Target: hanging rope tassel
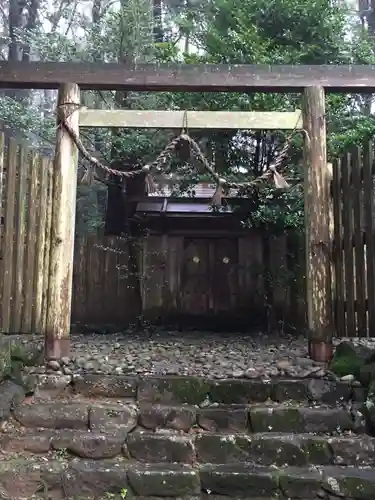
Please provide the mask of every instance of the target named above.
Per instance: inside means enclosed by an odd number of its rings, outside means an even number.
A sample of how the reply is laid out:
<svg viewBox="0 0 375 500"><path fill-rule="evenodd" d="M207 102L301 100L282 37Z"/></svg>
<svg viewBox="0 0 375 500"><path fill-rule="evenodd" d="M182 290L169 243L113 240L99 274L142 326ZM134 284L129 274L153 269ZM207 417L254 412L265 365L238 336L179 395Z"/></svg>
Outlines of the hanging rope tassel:
<svg viewBox="0 0 375 500"><path fill-rule="evenodd" d="M80 183L81 185L92 186L93 182L94 184L95 176L95 169L90 163L86 168L84 173L80 181Z"/></svg>
<svg viewBox="0 0 375 500"><path fill-rule="evenodd" d="M275 183L275 187L278 189L285 189L290 187L286 180L284 178L281 174L277 172L276 167L270 167L269 171L270 170L272 174L274 183Z"/></svg>
<svg viewBox="0 0 375 500"><path fill-rule="evenodd" d="M216 189L212 199L212 206L215 208L219 208L222 206L222 202L224 195L224 190L223 188L225 184L225 179L219 178L217 181Z"/></svg>
<svg viewBox="0 0 375 500"><path fill-rule="evenodd" d="M146 174L145 177L145 182L146 190L148 194L153 194L157 192L157 186L150 172L150 166L146 165L142 167L142 171Z"/></svg>

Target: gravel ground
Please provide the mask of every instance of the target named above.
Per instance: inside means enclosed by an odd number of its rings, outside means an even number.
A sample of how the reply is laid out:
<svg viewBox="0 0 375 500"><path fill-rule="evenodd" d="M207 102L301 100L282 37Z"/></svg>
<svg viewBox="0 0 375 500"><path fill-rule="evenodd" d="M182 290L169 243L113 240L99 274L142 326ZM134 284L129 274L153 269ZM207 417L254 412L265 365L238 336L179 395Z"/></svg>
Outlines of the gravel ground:
<svg viewBox="0 0 375 500"><path fill-rule="evenodd" d="M232 377L241 378L250 378L282 376L299 377L303 378L310 376L321 377L325 375L324 365L315 362L308 358L306 338L302 336L257 334L223 334L203 332L164 332L154 332L152 337L133 333L72 335L71 359L64 360L66 374L79 370L102 373L171 375L193 375L220 378ZM354 340L368 345L375 347L375 340ZM22 336L22 342L30 343L30 336ZM33 337L34 341L42 344L43 339Z"/></svg>
<svg viewBox="0 0 375 500"><path fill-rule="evenodd" d="M276 376L283 372L292 375L302 375L321 368L307 357L307 347L305 338L281 337L268 337L264 335L222 334L202 332L161 332L153 334L152 338L145 338L141 334L119 335L91 335L74 339L72 350L77 365L90 370L96 368L124 373L139 373L165 375L165 374L211 376L219 378L230 377L243 377Z"/></svg>

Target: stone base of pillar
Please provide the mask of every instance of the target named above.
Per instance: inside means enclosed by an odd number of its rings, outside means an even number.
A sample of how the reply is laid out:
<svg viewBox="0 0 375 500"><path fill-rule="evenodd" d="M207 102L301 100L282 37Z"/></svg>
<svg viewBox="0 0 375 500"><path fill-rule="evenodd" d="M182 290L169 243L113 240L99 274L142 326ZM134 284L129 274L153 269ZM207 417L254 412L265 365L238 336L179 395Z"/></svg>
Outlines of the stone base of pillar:
<svg viewBox="0 0 375 500"><path fill-rule="evenodd" d="M309 341L308 350L309 355L314 361L328 363L332 359L333 355L333 344L330 342L319 342Z"/></svg>
<svg viewBox="0 0 375 500"><path fill-rule="evenodd" d="M58 338L46 335L45 340L45 356L46 360L57 360L63 357L69 357L70 353L70 338Z"/></svg>

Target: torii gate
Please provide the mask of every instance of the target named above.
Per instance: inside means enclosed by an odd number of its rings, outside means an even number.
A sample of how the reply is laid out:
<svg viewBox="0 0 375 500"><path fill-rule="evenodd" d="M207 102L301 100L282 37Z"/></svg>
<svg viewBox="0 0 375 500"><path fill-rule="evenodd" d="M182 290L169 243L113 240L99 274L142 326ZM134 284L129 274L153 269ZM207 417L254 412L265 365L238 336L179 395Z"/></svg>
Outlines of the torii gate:
<svg viewBox="0 0 375 500"><path fill-rule="evenodd" d="M129 67L120 64L42 63L14 63L0 62L0 88L59 88L58 109L58 125L53 180L52 232L51 243L46 340L46 357L50 359L69 355L69 344L75 216L78 153L76 146L70 135L61 124L65 121L78 136L80 120L82 125L113 126L116 119L115 112L120 118L115 126L137 126L154 112L139 112L131 119L129 113L116 111L108 116L105 123L94 116L90 122L88 112L80 112L80 88L95 90L178 91L201 92L303 92L302 125L306 137L304 150L305 182L306 243L308 323L310 334L310 355L319 361L329 357L334 326L332 314L331 274L330 242L330 174L327 168L325 106L325 89L332 92L362 92L375 93L375 66L311 66L183 65L161 67L152 65ZM266 113L250 113L246 114L232 113L227 118L231 128L290 128L290 118L287 127L279 121L287 118L274 115L266 120ZM212 113L198 114L201 123L211 123L211 128L218 128L219 117ZM177 118L171 111L169 123ZM161 123L154 122L154 126L161 127Z"/></svg>

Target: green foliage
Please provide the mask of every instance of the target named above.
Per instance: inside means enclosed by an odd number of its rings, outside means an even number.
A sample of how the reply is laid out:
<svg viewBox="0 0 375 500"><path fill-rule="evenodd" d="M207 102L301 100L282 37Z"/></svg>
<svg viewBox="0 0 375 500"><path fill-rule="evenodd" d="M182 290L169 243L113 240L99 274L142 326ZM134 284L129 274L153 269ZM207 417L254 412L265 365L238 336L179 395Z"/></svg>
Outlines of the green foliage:
<svg viewBox="0 0 375 500"><path fill-rule="evenodd" d="M330 364L330 370L340 377L347 375L353 375L357 376L361 367L363 363L356 355L348 356L350 355L344 356L338 356L336 353Z"/></svg>
<svg viewBox="0 0 375 500"><path fill-rule="evenodd" d="M78 185L77 193L76 216L76 230L77 234L94 233L103 228L104 226L104 222L106 202L106 194L107 190L106 187L98 183L96 183L91 186Z"/></svg>
<svg viewBox="0 0 375 500"><path fill-rule="evenodd" d="M356 348L351 342L344 341L337 346L335 353L330 363L330 370L337 375L341 377L347 375L354 375L364 386L368 386L374 374L374 365L372 356L369 357L367 347L362 352L360 348Z"/></svg>
<svg viewBox="0 0 375 500"><path fill-rule="evenodd" d="M261 0L218 0L209 3L195 16L196 30L193 37L215 62L266 64L324 64L349 62L343 48L351 42L344 42L343 35L348 26L346 9L327 0L276 0L272 2Z"/></svg>
<svg viewBox="0 0 375 500"><path fill-rule="evenodd" d="M279 230L288 229L303 229L304 212L303 199L301 192L301 186L297 185L287 190L278 190L270 188L262 190L258 195L258 199L253 210L250 211L248 219L245 223L248 227L269 229L274 232Z"/></svg>
<svg viewBox="0 0 375 500"><path fill-rule="evenodd" d="M35 146L40 146L47 143L53 150L55 135L55 122L53 116L47 115L41 121L40 111L37 107L30 106L30 99L18 100L6 95L0 96L0 120L13 131L31 140Z"/></svg>
<svg viewBox="0 0 375 500"><path fill-rule="evenodd" d="M167 64L168 63L177 60L179 53L178 47L174 43L166 41L167 42L160 42L155 44L155 57L158 62Z"/></svg>

